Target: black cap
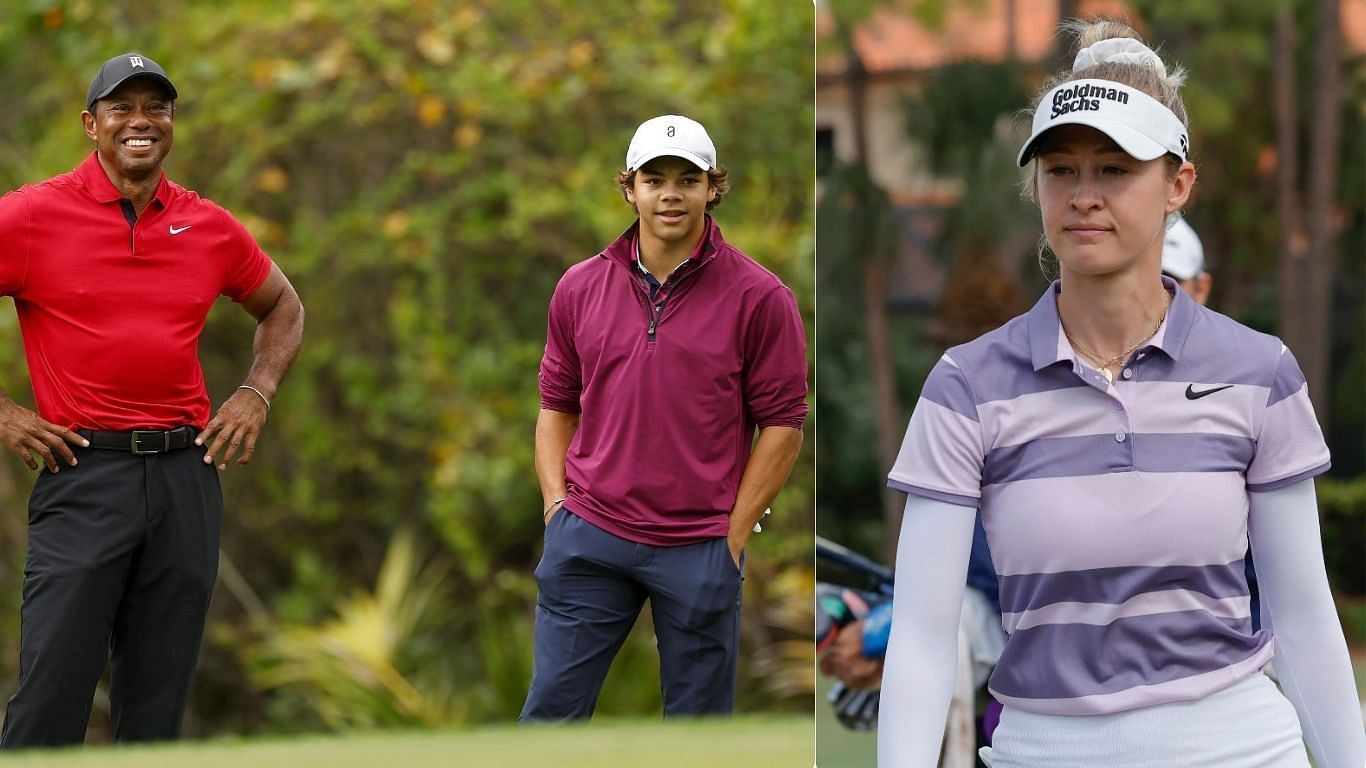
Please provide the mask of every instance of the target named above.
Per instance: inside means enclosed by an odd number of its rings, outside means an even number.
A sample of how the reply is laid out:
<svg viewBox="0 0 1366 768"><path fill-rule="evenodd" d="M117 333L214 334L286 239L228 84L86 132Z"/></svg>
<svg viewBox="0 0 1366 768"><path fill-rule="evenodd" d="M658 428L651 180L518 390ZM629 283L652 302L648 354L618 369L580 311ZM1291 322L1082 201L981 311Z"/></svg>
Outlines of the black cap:
<svg viewBox="0 0 1366 768"><path fill-rule="evenodd" d="M177 91L161 66L151 59L136 53L127 53L112 58L104 63L92 81L87 95L87 109L92 111L97 101L106 97L125 81L135 77L150 77L164 85L173 100L178 97Z"/></svg>

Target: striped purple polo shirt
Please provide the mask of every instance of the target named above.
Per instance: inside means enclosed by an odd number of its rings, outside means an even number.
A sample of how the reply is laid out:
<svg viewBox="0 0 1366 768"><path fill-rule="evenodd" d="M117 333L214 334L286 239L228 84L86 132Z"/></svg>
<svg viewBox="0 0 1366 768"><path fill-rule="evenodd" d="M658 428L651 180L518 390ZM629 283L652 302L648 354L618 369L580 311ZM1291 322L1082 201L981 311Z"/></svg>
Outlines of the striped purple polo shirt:
<svg viewBox="0 0 1366 768"><path fill-rule="evenodd" d="M1056 282L1027 314L943 355L924 385L888 483L898 490L969 507L980 506L997 574L1007 643L988 687L1000 701L1022 710L1050 714L1100 714L1201 697L1229 686L1264 667L1274 655L1269 631L1252 632L1243 560L1247 549L1248 493L1280 488L1327 471L1330 459L1295 359L1280 341L1196 304L1168 278L1162 280L1173 297L1167 319L1152 340L1135 352L1113 385L1077 358L1062 332L1055 304Z"/></svg>

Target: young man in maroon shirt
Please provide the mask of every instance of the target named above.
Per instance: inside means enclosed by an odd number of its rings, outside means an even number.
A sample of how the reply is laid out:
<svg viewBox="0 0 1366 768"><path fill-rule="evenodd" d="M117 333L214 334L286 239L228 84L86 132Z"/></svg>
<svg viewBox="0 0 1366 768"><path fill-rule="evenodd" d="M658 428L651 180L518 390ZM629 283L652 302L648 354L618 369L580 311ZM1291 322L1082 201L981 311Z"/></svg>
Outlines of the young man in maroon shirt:
<svg viewBox="0 0 1366 768"><path fill-rule="evenodd" d="M547 347L540 368L541 407L535 434L536 467L545 505L545 551L536 572L538 586L533 677L522 720L564 720L590 717L609 666L648 597L661 657L661 678L665 715L725 714L733 709L738 644L743 551L748 536L791 472L800 447L807 404L805 337L794 295L778 278L725 241L709 213L728 190L725 169L717 166L715 149L703 126L683 116L666 115L642 123L630 144L619 185L640 218L603 252L567 270L550 300Z"/></svg>
<svg viewBox="0 0 1366 768"><path fill-rule="evenodd" d="M19 685L7 707L0 743L5 749L82 743L94 691L107 659L112 658L110 700L116 740L174 739L179 732L216 572L222 501L218 475L241 450L237 463L248 464L279 383L298 352L303 327L303 306L287 279L230 213L167 179L161 166L172 145L176 90L162 68L146 56L127 54L106 61L91 84L82 121L96 149L77 169L0 197L0 293L15 298L37 411L26 410L0 392L0 441L39 473L29 504L29 550L24 572ZM196 350L208 311L218 295L229 295L257 320L253 362L244 382L213 416Z"/></svg>

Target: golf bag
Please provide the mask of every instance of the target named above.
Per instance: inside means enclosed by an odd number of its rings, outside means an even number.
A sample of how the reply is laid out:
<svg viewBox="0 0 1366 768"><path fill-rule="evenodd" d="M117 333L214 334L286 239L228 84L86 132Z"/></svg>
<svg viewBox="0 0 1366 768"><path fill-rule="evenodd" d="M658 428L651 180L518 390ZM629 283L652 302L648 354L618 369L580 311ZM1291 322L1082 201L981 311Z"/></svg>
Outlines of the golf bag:
<svg viewBox="0 0 1366 768"><path fill-rule="evenodd" d="M831 646L843 627L855 621L863 620L863 655L869 658L882 658L885 654L887 638L890 630L893 578L890 570L844 547L818 536L816 540L818 558L823 564L835 566L863 585L859 588L826 582L818 583L816 594L816 646L818 654ZM846 728L863 731L873 730L877 723L880 692L875 689L862 690L850 688L837 681L826 696L839 720Z"/></svg>

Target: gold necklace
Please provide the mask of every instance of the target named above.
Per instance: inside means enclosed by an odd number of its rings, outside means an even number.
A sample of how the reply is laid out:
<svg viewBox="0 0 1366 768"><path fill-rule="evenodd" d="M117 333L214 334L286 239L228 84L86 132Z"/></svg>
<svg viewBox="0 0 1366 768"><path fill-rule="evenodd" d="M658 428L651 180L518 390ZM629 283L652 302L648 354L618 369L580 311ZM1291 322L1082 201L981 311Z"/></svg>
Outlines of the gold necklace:
<svg viewBox="0 0 1366 768"><path fill-rule="evenodd" d="M1093 362L1098 363L1098 369L1109 383L1113 383L1114 374L1109 370L1110 365L1115 365L1123 361L1140 346L1154 336L1164 321L1171 302L1171 294L1167 294L1164 309L1156 325L1145 335L1119 354L1107 358L1088 349L1074 339L1059 319L1065 336L1074 349Z"/></svg>

